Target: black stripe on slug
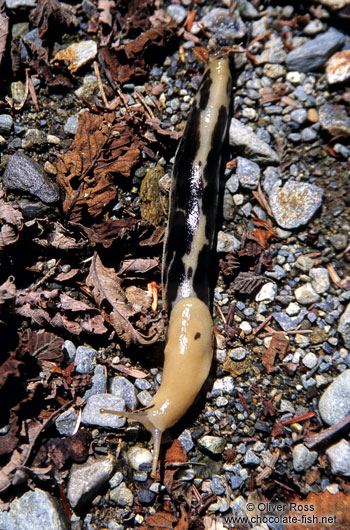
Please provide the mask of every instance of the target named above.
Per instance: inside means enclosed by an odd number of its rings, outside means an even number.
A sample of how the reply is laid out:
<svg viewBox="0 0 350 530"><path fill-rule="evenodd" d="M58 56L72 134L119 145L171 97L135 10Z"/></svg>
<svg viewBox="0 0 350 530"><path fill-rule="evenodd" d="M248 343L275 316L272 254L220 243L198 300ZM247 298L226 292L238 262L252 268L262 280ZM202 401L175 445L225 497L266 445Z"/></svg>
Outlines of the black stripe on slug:
<svg viewBox="0 0 350 530"><path fill-rule="evenodd" d="M200 91L199 102L199 106L201 110L205 110L208 104L212 82L212 78L208 75L204 80L201 86Z"/></svg>

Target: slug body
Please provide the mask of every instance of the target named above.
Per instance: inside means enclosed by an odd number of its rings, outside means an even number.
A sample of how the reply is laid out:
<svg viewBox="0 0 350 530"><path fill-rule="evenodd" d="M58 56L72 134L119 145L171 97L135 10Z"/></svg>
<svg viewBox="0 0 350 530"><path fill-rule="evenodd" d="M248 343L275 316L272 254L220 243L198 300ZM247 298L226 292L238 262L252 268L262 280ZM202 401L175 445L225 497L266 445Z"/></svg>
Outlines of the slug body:
<svg viewBox="0 0 350 530"><path fill-rule="evenodd" d="M173 172L168 225L163 258L163 278L165 307L170 315L162 381L160 387L147 408L131 413L122 413L115 411L100 411L120 415L142 423L152 433L154 445L152 477L156 472L162 433L173 425L183 416L193 403L208 375L211 366L213 347L213 325L210 310L210 289L209 284L212 247L214 243L222 147L227 127L231 87L231 79L228 55L212 60L204 74L197 94L194 99L185 130L176 154Z"/></svg>

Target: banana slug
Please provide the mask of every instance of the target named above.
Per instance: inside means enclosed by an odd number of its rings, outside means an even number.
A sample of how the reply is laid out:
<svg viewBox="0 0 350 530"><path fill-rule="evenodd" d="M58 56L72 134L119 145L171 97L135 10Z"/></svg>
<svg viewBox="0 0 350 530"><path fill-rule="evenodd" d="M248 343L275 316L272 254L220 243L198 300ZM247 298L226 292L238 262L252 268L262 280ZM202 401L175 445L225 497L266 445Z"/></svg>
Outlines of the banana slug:
<svg viewBox="0 0 350 530"><path fill-rule="evenodd" d="M214 241L222 147L226 133L230 101L231 77L228 55L212 60L205 72L191 108L186 126L176 154L173 171L168 224L163 256L164 303L170 317L165 350L162 382L158 391L152 399L149 406L139 411L124 413L101 409L101 413L115 414L143 424L152 434L154 446L152 472L151 476L155 476L163 432L174 425L187 411L193 403L209 373L213 352L213 325L210 309L210 292L209 283L212 247Z"/></svg>

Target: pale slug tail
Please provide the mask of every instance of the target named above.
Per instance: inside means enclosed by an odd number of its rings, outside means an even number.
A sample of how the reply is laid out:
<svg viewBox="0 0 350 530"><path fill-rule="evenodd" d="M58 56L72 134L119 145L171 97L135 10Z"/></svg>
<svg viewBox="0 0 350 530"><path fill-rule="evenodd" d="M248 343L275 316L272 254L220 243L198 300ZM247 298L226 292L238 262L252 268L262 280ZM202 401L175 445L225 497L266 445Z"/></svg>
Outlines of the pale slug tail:
<svg viewBox="0 0 350 530"><path fill-rule="evenodd" d="M142 424L152 435L153 451L152 466L151 477L155 478L156 474L163 431L155 427L148 417L147 413L151 407L146 407L145 409L133 412L121 412L113 410L105 409L100 409L100 414L110 414L127 418L129 421L138 422Z"/></svg>

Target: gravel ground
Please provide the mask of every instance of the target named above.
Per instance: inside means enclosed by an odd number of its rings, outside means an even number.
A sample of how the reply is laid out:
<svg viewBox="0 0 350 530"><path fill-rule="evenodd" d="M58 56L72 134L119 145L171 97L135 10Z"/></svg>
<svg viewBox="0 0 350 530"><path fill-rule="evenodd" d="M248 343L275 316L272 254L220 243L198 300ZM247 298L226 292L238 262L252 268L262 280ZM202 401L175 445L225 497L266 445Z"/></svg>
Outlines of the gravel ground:
<svg viewBox="0 0 350 530"><path fill-rule="evenodd" d="M154 98L146 86L163 86L159 109L161 127L175 133L182 130L203 68L197 57L204 49L233 48L236 76L233 92L233 116L228 136L228 154L219 219L217 249L221 262L214 294L214 313L216 329L216 357L208 385L188 417L172 430L170 439L179 438L191 465L178 467L173 484L150 478L151 449L146 432L137 424L99 413L103 407L129 411L147 405L161 381L161 341L151 350L135 346L130 350L114 335L109 341L98 336L63 332L64 368L74 361L76 374L90 381L80 396L82 406L69 407L55 419L54 436L71 436L78 421L92 436L89 459L54 471L46 480L31 477L31 491L25 481L13 484L4 497L8 511L0 512L1 529L70 528L61 505L64 498L71 508L71 529L160 528L160 521L148 518L165 511L175 518L165 528L230 528L224 517L246 513L246 503L253 490L262 499L281 501L291 492L303 498L312 493L349 493L350 445L346 427L350 410L350 196L349 173L350 36L346 30L346 8L336 11L331 2L310 2L305 6L239 1L232 17L227 2L220 4L182 2L165 6L157 16L171 16L180 30L179 45L147 73L146 82L121 82L118 89L129 106L137 102L138 91L155 110ZM87 103L103 105L96 71L92 64L97 52L95 35L83 50L77 50L77 62L83 55L87 63L77 69L78 87L61 93L49 90L42 78L33 78L40 110L29 101L16 111L25 89L24 79L12 80L3 88L0 118L1 176L7 202L21 210L28 234L20 237L15 251L4 248L2 281L14 274L17 288L28 285L27 240L35 223L37 239L48 222L59 222L79 238L62 211L62 192L56 182L56 159L69 149L78 127L78 116ZM154 161L145 150L126 185L117 185L117 195L109 210L117 219L132 215L164 224L164 204L143 207L142 181L160 176L166 189L176 146L175 142ZM55 266L62 273L82 267L98 248L113 266L113 255L84 236L81 249L69 252L43 246L40 255L44 272ZM87 37L87 23L97 11L94 1L85 0L77 14L76 28L52 53ZM26 18L35 1L7 1L4 9L11 14L12 34L27 35L30 28ZM237 258L246 273L254 269L254 287L237 287ZM113 90L102 74L102 81L108 100L113 100ZM192 26L182 30L190 10L197 11ZM244 243L253 232L259 251ZM118 375L114 367L123 365L131 375ZM334 425L336 433L313 438ZM149 257L160 257L160 246L150 250ZM28 326L38 329L37 323L28 321ZM48 290L58 287L53 279ZM25 314L18 326L26 325ZM116 113L122 117L123 105Z"/></svg>

